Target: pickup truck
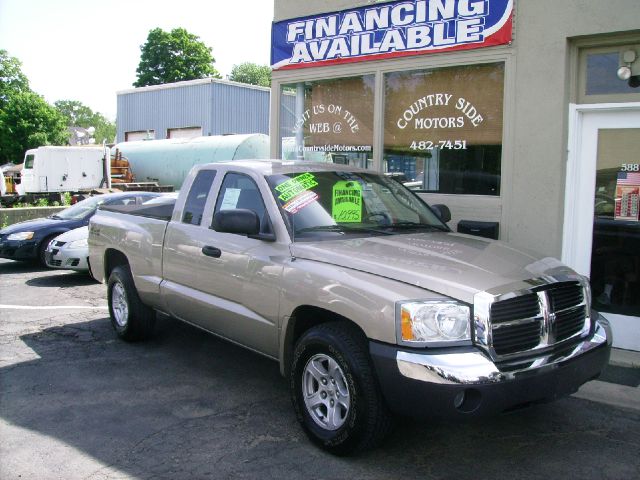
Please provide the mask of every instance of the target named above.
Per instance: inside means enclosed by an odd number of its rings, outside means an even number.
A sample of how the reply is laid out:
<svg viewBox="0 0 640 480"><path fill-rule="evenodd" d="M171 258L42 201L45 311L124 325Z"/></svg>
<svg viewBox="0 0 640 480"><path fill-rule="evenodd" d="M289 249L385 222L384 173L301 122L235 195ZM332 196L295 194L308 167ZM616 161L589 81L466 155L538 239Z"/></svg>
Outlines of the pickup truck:
<svg viewBox="0 0 640 480"><path fill-rule="evenodd" d="M568 395L599 375L608 360L612 340L610 326L592 307L588 280L553 258L543 258L496 241L451 232L441 218L447 210L431 207L393 178L343 165L268 160L196 165L185 180L174 205L103 207L91 220L89 238L91 275L107 285L110 318L117 335L128 342L151 336L157 311L172 316L279 362L281 373L288 378L292 403L302 428L314 443L334 454L345 455L377 446L391 429L396 414L421 418L466 418L499 413Z"/></svg>

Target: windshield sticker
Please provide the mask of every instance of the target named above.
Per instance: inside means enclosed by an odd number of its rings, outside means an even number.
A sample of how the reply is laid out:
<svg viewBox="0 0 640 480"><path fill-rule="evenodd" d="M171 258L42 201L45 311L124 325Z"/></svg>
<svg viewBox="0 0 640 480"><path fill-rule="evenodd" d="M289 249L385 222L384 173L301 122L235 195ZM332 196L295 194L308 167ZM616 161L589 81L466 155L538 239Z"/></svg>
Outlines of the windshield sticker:
<svg viewBox="0 0 640 480"><path fill-rule="evenodd" d="M294 214L305 207L314 202L318 199L318 195L314 192L310 191L306 191L292 199L284 205L283 204L283 209L289 213Z"/></svg>
<svg viewBox="0 0 640 480"><path fill-rule="evenodd" d="M236 208L241 191L241 189L233 188L227 188L225 191L221 206L220 205L220 210L236 209Z"/></svg>
<svg viewBox="0 0 640 480"><path fill-rule="evenodd" d="M314 175L310 173L304 173L282 183L275 187L275 189L280 195L277 197L283 202L287 202L301 193L318 185Z"/></svg>
<svg viewBox="0 0 640 480"><path fill-rule="evenodd" d="M343 223L360 223L362 219L362 187L359 182L347 181L340 181L333 185L332 216L335 221Z"/></svg>

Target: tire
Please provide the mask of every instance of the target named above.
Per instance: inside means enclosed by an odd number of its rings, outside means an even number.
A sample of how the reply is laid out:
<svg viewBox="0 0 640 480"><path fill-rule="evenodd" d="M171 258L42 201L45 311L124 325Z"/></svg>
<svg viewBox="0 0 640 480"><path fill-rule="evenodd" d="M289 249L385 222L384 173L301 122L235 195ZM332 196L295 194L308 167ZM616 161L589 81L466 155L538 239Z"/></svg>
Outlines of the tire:
<svg viewBox="0 0 640 480"><path fill-rule="evenodd" d="M111 322L118 336L122 339L130 342L143 340L149 338L153 333L156 318L155 311L142 303L136 290L130 270L127 266L116 266L110 274L108 282L108 303Z"/></svg>
<svg viewBox="0 0 640 480"><path fill-rule="evenodd" d="M46 250L49 244L58 234L47 237L39 244L37 252L38 252L37 261L39 264L47 268L49 268L46 262Z"/></svg>
<svg viewBox="0 0 640 480"><path fill-rule="evenodd" d="M298 420L308 437L317 445L333 454L341 456L360 452L378 446L392 429L392 420L379 389L368 353L366 338L356 327L345 322L330 322L313 327L302 335L295 347L290 377L291 397Z"/></svg>

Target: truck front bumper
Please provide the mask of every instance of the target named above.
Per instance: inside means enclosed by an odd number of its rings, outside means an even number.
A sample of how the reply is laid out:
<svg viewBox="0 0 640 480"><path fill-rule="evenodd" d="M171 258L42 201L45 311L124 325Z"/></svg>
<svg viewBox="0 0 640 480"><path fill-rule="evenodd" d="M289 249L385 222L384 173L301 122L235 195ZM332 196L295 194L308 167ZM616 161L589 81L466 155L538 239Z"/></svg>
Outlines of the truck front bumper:
<svg viewBox="0 0 640 480"><path fill-rule="evenodd" d="M595 325L591 335L566 350L532 358L509 365L497 365L482 351L474 347L447 349L431 349L427 353L374 342L370 342L370 351L383 394L391 410L400 415L422 418L441 418L472 417L496 414L530 404L546 402L575 393L581 385L597 377L608 362L612 341L611 330L607 321L594 312Z"/></svg>

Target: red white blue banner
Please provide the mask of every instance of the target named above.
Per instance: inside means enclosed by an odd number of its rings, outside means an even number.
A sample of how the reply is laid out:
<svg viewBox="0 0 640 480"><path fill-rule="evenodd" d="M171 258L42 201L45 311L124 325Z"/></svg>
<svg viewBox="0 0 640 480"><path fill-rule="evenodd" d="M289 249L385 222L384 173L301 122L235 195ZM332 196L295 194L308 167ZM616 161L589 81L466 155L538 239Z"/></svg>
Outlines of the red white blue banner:
<svg viewBox="0 0 640 480"><path fill-rule="evenodd" d="M512 38L513 0L415 0L389 2L365 7L287 20L273 23L271 63L273 69L288 69L310 67L449 51L487 47L509 43Z"/></svg>

